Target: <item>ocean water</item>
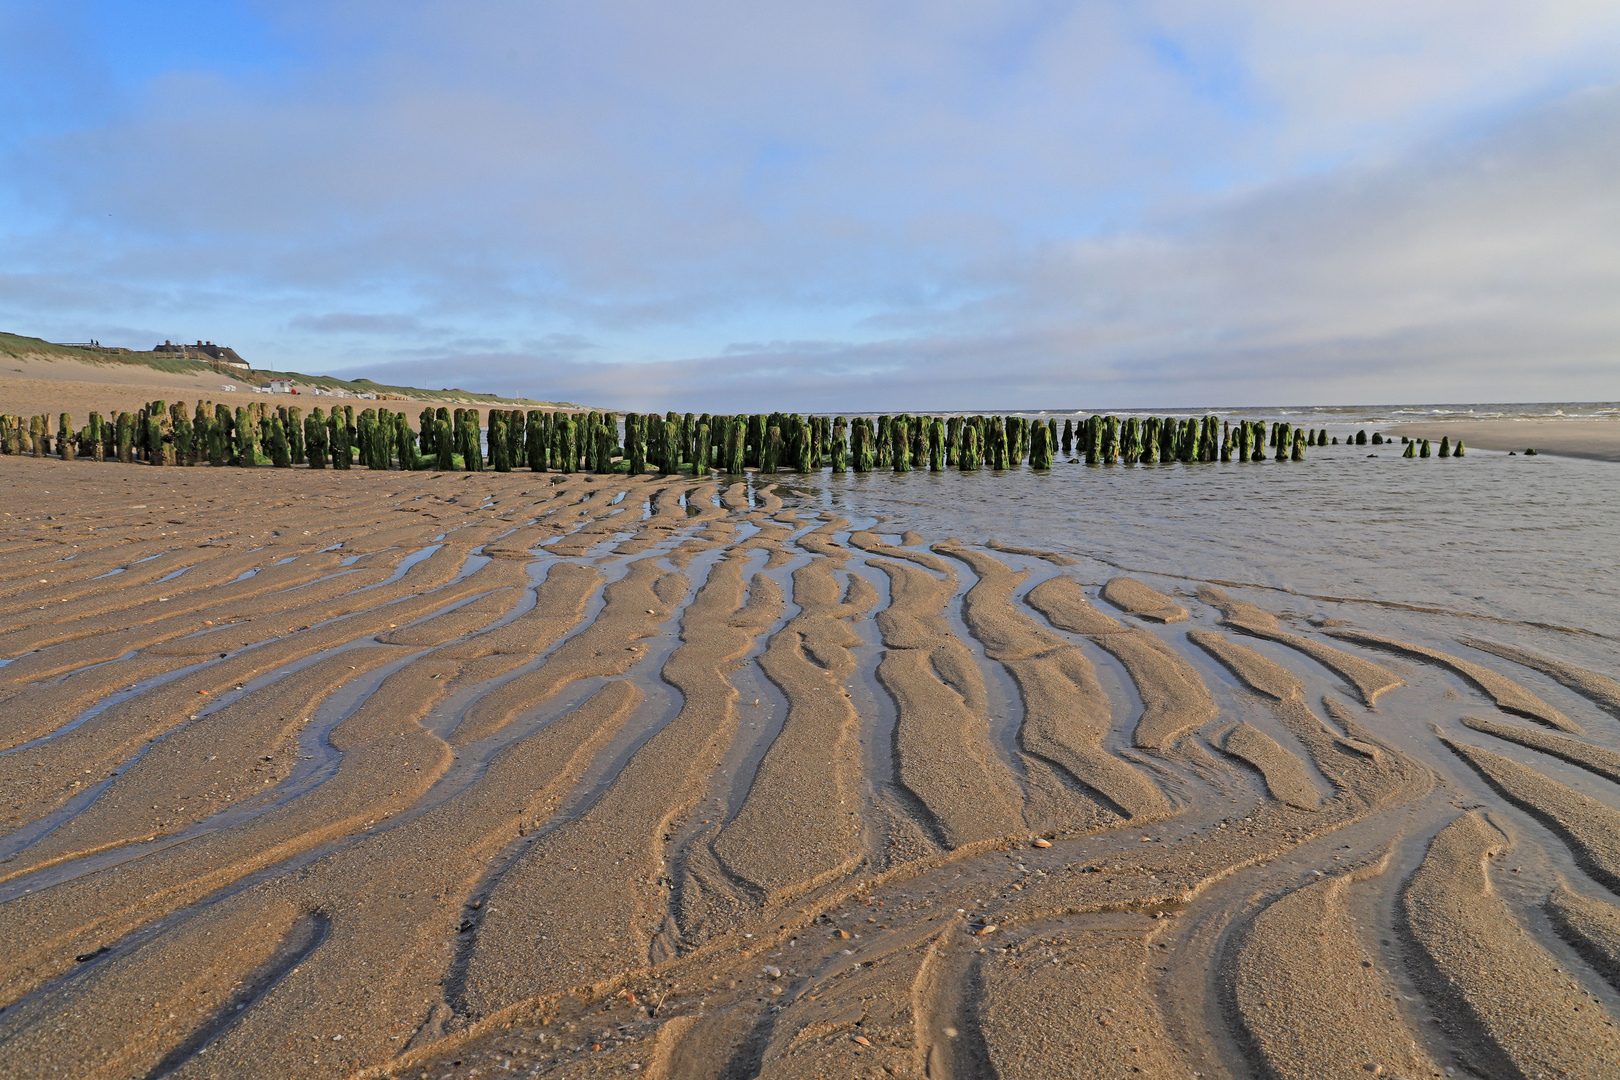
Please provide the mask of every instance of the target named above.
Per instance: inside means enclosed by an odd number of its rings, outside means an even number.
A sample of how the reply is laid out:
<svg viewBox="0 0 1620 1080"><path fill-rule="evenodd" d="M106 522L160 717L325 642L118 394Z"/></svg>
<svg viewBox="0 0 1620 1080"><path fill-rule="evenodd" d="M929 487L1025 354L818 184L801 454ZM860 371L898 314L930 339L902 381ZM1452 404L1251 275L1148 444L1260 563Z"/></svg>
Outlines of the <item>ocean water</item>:
<svg viewBox="0 0 1620 1080"><path fill-rule="evenodd" d="M1224 420L1281 421L1311 429L1326 429L1330 436L1341 437L1365 428L1370 436L1374 430L1404 423L1432 423L1450 421L1548 421L1601 420L1620 421L1620 402L1554 402L1550 403L1437 404L1237 407L1200 409L1120 409L1057 411L985 410L997 414L1057 419L1060 429L1065 419L1080 419L1097 412L1120 417L1168 416L1178 419L1217 415ZM877 413L852 414L872 416Z"/></svg>
<svg viewBox="0 0 1620 1080"><path fill-rule="evenodd" d="M1060 462L1048 474L1023 467L1004 471L783 475L778 482L807 505L841 514L885 532L913 529L926 537L1002 543L1059 552L1082 560L1077 575L1093 582L1127 571L1159 587L1190 590L1193 582L1212 581L1254 591L1245 598L1307 618L1336 618L1415 635L1473 633L1587 659L1601 670L1620 673L1620 468L1612 463L1470 451L1466 459L1404 459L1399 445L1310 448L1304 462L1085 466Z"/></svg>

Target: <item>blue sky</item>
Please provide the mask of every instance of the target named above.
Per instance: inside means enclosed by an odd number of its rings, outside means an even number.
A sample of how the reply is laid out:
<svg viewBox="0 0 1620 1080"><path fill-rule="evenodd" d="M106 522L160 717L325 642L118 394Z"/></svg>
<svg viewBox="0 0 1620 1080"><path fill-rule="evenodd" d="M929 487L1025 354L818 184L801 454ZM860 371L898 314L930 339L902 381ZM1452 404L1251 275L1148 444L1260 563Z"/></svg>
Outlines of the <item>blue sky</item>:
<svg viewBox="0 0 1620 1080"><path fill-rule="evenodd" d="M1620 384L1620 8L1611 2L1009 3L482 3L13 3L0 3L0 330L145 347L166 338L228 342L258 365L642 408L949 409L1618 398Z"/></svg>

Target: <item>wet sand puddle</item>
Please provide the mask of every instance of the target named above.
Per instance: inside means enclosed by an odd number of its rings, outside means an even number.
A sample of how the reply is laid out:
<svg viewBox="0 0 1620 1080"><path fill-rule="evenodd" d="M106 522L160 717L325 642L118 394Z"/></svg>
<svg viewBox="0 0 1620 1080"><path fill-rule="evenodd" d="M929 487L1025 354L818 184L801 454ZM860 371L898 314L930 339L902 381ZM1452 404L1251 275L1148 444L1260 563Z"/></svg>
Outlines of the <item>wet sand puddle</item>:
<svg viewBox="0 0 1620 1080"><path fill-rule="evenodd" d="M0 581L0 700L0 1073L97 1077L598 1077L1607 1076L1620 1056L1620 695L1610 626L1586 613L1432 582L1389 603L1325 599L1378 576L1340 561L1322 589L1269 555L1246 581L1231 557L1192 559L1162 535L1110 555L1100 533L997 527L917 503L921 485L515 475L253 475L258 505L233 511L202 474L100 469L81 483L50 474L50 530L14 537ZM41 483L18 461L15 486Z"/></svg>

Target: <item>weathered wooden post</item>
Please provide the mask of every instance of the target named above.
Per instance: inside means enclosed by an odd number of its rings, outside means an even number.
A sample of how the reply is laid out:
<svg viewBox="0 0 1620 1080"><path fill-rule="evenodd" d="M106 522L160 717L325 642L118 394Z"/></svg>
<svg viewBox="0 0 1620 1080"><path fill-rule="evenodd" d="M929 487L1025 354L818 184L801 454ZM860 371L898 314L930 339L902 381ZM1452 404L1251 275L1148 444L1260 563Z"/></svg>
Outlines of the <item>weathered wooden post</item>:
<svg viewBox="0 0 1620 1080"><path fill-rule="evenodd" d="M761 472L769 474L774 474L779 470L784 447L780 426L776 424L768 425L762 457Z"/></svg>
<svg viewBox="0 0 1620 1080"><path fill-rule="evenodd" d="M1416 458L1417 443L1410 441L1406 443L1406 448L1402 455L1403 458Z"/></svg>
<svg viewBox="0 0 1620 1080"><path fill-rule="evenodd" d="M1443 436L1439 447L1438 456L1441 458L1449 458L1451 455L1451 449L1449 436Z"/></svg>
<svg viewBox="0 0 1620 1080"><path fill-rule="evenodd" d="M164 426L168 418L165 411L149 413L146 423L146 438L149 464L159 466L168 465Z"/></svg>
<svg viewBox="0 0 1620 1080"><path fill-rule="evenodd" d="M270 436L267 446L267 454L274 468L287 468L291 466L290 446L279 414L270 417Z"/></svg>
<svg viewBox="0 0 1620 1080"><path fill-rule="evenodd" d="M1272 434L1276 448L1275 459L1279 461L1288 460L1292 439L1292 432L1291 425L1286 422L1279 422L1273 426Z"/></svg>
<svg viewBox="0 0 1620 1080"><path fill-rule="evenodd" d="M324 444L330 459L331 467L335 470L348 469L349 463L346 459L346 428L340 407L334 405L325 420L326 431L324 439Z"/></svg>
<svg viewBox="0 0 1620 1080"><path fill-rule="evenodd" d="M929 452L928 459L930 472L940 472L946 468L946 430L943 421L936 417L930 422L928 432L928 446Z"/></svg>
<svg viewBox="0 0 1620 1080"><path fill-rule="evenodd" d="M87 426L87 437L92 460L96 462L103 462L106 456L104 442L105 437L103 420L99 412L92 411L89 415Z"/></svg>
<svg viewBox="0 0 1620 1080"><path fill-rule="evenodd" d="M398 459L400 469L406 471L415 471L421 468L417 435L410 426L408 415L402 411L393 415L393 441L392 448Z"/></svg>
<svg viewBox="0 0 1620 1080"><path fill-rule="evenodd" d="M523 445L523 462L534 472L544 471L546 466L544 450L543 431L543 413L539 410L528 410L526 417Z"/></svg>
<svg viewBox="0 0 1620 1080"><path fill-rule="evenodd" d="M492 470L498 472L511 472L511 465L507 447L507 429L503 412L492 409L488 429L489 451L489 462Z"/></svg>
<svg viewBox="0 0 1620 1080"><path fill-rule="evenodd" d="M130 463L133 459L133 418L129 412L119 412L113 424L117 460L123 463Z"/></svg>
<svg viewBox="0 0 1620 1080"><path fill-rule="evenodd" d="M1305 458L1305 449L1306 445L1304 434L1301 430L1295 429L1293 433L1293 438L1291 454L1291 460L1296 461L1303 461Z"/></svg>
<svg viewBox="0 0 1620 1080"><path fill-rule="evenodd" d="M191 426L191 464L200 465L210 459L211 451L210 437L212 425L212 414L210 409L206 408L203 401L199 400L196 407Z"/></svg>
<svg viewBox="0 0 1620 1080"><path fill-rule="evenodd" d="M1431 456L1431 446L1429 440L1422 439L1418 457L1427 458Z"/></svg>
<svg viewBox="0 0 1620 1080"><path fill-rule="evenodd" d="M1030 458L1031 468L1039 470L1050 470L1053 463L1052 442L1050 430L1047 424L1038 422L1033 425Z"/></svg>
<svg viewBox="0 0 1620 1080"><path fill-rule="evenodd" d="M605 473L615 472L614 458L617 454L622 457L622 449L619 444L619 420L616 414L606 410L602 415L602 431L600 443L600 472Z"/></svg>
<svg viewBox="0 0 1620 1080"><path fill-rule="evenodd" d="M327 463L325 414L320 406L312 408L310 416L303 420L305 453L309 469L324 469ZM211 461L213 454L214 436L211 431L210 453Z"/></svg>
<svg viewBox="0 0 1620 1080"><path fill-rule="evenodd" d="M830 430L829 453L831 471L840 475L848 470L847 432L848 426L845 416L837 416L832 420Z"/></svg>
<svg viewBox="0 0 1620 1080"><path fill-rule="evenodd" d="M908 424L905 416L897 416L890 420L889 428L890 442L890 457L892 472L909 472L911 468L910 441Z"/></svg>
<svg viewBox="0 0 1620 1080"><path fill-rule="evenodd" d="M856 473L867 473L872 470L874 461L871 446L871 434L868 427L868 418L856 417L853 422L851 449L853 461L853 468Z"/></svg>
<svg viewBox="0 0 1620 1080"><path fill-rule="evenodd" d="M75 451L73 445L73 431L70 413L63 412L59 414L56 447L57 454L63 461L72 461L75 457Z"/></svg>
<svg viewBox="0 0 1620 1080"><path fill-rule="evenodd" d="M508 446L511 467L516 468L525 464L527 456L527 418L524 410L514 409L507 412Z"/></svg>
<svg viewBox="0 0 1620 1080"><path fill-rule="evenodd" d="M1061 446L1062 453L1065 458L1071 457L1073 452L1074 435L1072 418L1066 418L1062 427Z"/></svg>
<svg viewBox="0 0 1620 1080"><path fill-rule="evenodd" d="M234 413L230 406L223 403L214 404L212 418L208 431L208 455L211 466L226 467L234 464L234 449L236 440Z"/></svg>
<svg viewBox="0 0 1620 1080"><path fill-rule="evenodd" d="M712 460L711 429L709 424L700 419L696 427L694 454L694 476L700 478L706 477L710 471ZM808 455L808 448L803 452Z"/></svg>
<svg viewBox="0 0 1620 1080"><path fill-rule="evenodd" d="M728 474L738 476L743 474L747 466L747 443L750 419L746 414L737 414L731 418L728 436L728 442L725 452L725 470Z"/></svg>
<svg viewBox="0 0 1620 1080"><path fill-rule="evenodd" d="M172 426L175 463L182 466L192 466L197 463L192 453L195 437L190 416L182 401L174 410Z"/></svg>
<svg viewBox="0 0 1620 1080"><path fill-rule="evenodd" d="M964 472L977 471L980 466L979 441L979 429L977 423L965 422L961 427L959 435L960 442L957 455L958 459L958 470Z"/></svg>
<svg viewBox="0 0 1620 1080"><path fill-rule="evenodd" d="M433 467L436 471L447 472L454 470L454 454L455 440L448 418L441 414L445 411L440 409L433 419L433 436L434 456Z"/></svg>
<svg viewBox="0 0 1620 1080"><path fill-rule="evenodd" d="M356 444L359 451L360 464L365 468L376 469L374 428L376 420L376 411L368 407L360 413L357 420L357 433Z"/></svg>
<svg viewBox="0 0 1620 1080"><path fill-rule="evenodd" d="M611 414L603 414L602 418L598 420L595 431L595 445L591 455L597 473L604 474L613 472L612 458L615 446L616 424L610 427L607 418Z"/></svg>
<svg viewBox="0 0 1620 1080"><path fill-rule="evenodd" d="M436 456L436 448L433 443L435 428L435 412L433 406L424 406L418 415L418 422L420 429L420 447L422 454L430 456Z"/></svg>
<svg viewBox="0 0 1620 1080"><path fill-rule="evenodd" d="M354 463L354 455L355 427L348 422L353 407L345 406L341 412L335 407L329 418L329 443L332 448L334 469L350 472Z"/></svg>
<svg viewBox="0 0 1620 1080"><path fill-rule="evenodd" d="M1459 439L1453 450L1453 457L1461 457L1465 456L1465 448L1463 440Z"/></svg>

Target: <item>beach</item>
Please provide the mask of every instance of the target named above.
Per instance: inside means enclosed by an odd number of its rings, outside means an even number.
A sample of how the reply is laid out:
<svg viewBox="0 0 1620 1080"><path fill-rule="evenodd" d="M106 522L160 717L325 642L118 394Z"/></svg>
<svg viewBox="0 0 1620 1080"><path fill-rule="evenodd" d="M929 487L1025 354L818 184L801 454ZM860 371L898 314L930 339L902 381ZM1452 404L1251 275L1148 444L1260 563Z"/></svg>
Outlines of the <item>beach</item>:
<svg viewBox="0 0 1620 1080"><path fill-rule="evenodd" d="M0 532L0 941L0 1074L118 1077L874 1077L1610 1075L1619 1054L1620 667L1604 538L1615 526L1609 466L1554 458L1406 459L1319 447L1304 460L866 474L685 475L173 467L0 456L8 498Z"/></svg>
<svg viewBox="0 0 1620 1080"><path fill-rule="evenodd" d="M1421 439L1426 438L1437 444L1443 436L1455 441L1461 440L1470 448L1523 453L1528 447L1543 453L1620 463L1620 420L1446 420L1432 423L1401 423L1385 429L1386 434Z"/></svg>
<svg viewBox="0 0 1620 1080"><path fill-rule="evenodd" d="M204 374L164 372L139 364L110 361L99 364L37 356L25 358L0 355L0 413L26 414L48 411L54 429L60 411L68 411L76 425L82 426L92 410L110 418L122 411L134 412L155 400L205 400L233 407L267 402L302 405L306 412L314 405L331 405L332 397L304 392L297 394L263 393L239 378L210 371ZM394 408L415 411L427 405L469 404L452 393L439 398L395 399ZM352 406L362 400L353 395L336 399Z"/></svg>

